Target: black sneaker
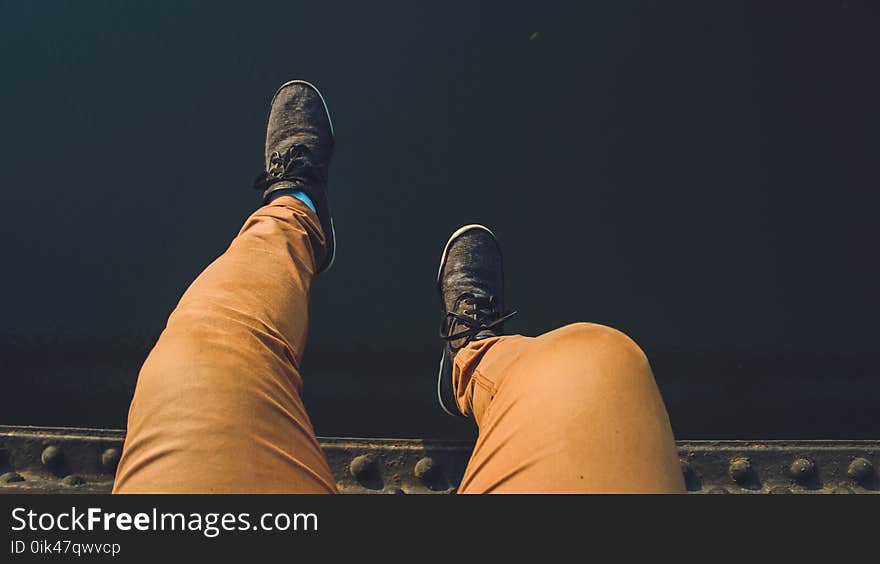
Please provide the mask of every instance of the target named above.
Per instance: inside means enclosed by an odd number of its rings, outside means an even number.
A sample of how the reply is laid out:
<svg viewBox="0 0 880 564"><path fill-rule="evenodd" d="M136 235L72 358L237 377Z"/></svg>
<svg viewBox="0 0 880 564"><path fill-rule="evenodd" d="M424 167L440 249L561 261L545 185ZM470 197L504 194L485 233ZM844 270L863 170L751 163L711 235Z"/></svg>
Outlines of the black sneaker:
<svg viewBox="0 0 880 564"><path fill-rule="evenodd" d="M501 249L492 231L481 225L472 224L464 226L453 233L444 248L438 272L437 283L443 315L440 336L446 341L441 359L438 380L438 399L443 410L452 415L461 416L454 397L452 383L452 361L459 350L472 341L503 335L503 323L514 316L517 312L504 312L503 281L503 267Z"/></svg>
<svg viewBox="0 0 880 564"><path fill-rule="evenodd" d="M302 191L312 200L327 241L326 254L315 272L321 272L330 268L335 257L336 244L334 227L329 205L327 184L329 167L334 147L334 132L328 109L322 95L313 84L301 80L293 80L282 85L275 94L270 104L265 143L265 169L254 182L254 188L261 192L265 203L275 191L287 189Z"/></svg>

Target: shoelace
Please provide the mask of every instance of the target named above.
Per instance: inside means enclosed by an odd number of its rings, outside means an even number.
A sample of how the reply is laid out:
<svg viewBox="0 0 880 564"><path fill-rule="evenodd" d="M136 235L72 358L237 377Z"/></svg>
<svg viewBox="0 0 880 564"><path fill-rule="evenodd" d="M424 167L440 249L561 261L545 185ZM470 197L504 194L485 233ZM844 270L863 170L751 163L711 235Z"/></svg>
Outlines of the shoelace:
<svg viewBox="0 0 880 564"><path fill-rule="evenodd" d="M325 178L325 167L314 164L314 160L310 150L305 144L293 144L282 154L276 151L270 155L268 170L258 175L254 182L254 188L264 192L273 184L281 180L301 180L305 178L313 178L320 180Z"/></svg>
<svg viewBox="0 0 880 564"><path fill-rule="evenodd" d="M468 293L464 293L456 299L453 309L458 310L462 304L466 306L460 314L453 311L447 312L440 333L441 338L450 342L465 338L464 343L453 350L458 350L473 340L480 332L497 328L517 314L516 310L502 313L498 312L498 303L494 296L479 296ZM463 325L467 328L459 332L452 333L457 324Z"/></svg>

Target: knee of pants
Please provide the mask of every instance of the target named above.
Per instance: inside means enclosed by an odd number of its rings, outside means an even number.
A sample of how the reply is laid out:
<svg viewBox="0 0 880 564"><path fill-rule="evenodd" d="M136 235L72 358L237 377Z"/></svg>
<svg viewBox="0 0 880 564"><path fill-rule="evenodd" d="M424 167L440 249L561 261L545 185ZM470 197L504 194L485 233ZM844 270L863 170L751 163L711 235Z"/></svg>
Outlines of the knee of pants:
<svg viewBox="0 0 880 564"><path fill-rule="evenodd" d="M546 334L536 339L530 355L535 361L535 368L540 374L538 381L542 387L552 386L558 388L561 393L593 393L597 388L622 390L642 385L654 385L654 381L646 355L635 341L621 331L595 323L574 323Z"/></svg>
<svg viewBox="0 0 880 564"><path fill-rule="evenodd" d="M629 357L634 359L647 360L645 354L636 342L624 333L616 329L600 324L584 322L568 324L537 339L548 347L557 355L573 355L577 357L583 357L587 352L591 358L604 357Z"/></svg>

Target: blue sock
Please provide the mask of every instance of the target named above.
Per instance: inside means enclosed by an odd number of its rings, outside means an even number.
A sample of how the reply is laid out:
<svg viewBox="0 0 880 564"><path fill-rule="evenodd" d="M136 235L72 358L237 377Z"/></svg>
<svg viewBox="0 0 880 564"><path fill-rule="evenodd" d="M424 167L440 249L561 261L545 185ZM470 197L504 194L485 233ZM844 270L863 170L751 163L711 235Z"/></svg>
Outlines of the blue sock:
<svg viewBox="0 0 880 564"><path fill-rule="evenodd" d="M316 213L316 207L308 195L301 191L291 188L287 189L280 189L269 194L269 202L273 201L280 196L291 196L304 202L312 211Z"/></svg>

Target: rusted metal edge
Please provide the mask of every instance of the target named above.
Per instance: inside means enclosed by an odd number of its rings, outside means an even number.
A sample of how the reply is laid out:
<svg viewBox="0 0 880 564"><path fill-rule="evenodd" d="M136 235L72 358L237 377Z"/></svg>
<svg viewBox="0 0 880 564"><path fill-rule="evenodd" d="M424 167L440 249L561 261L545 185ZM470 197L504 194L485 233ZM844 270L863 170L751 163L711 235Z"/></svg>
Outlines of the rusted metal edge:
<svg viewBox="0 0 880 564"><path fill-rule="evenodd" d="M880 464L880 441L822 441L682 441L677 443L684 477L689 491L696 493L880 493L877 469ZM124 438L124 430L0 426L0 493L106 493L110 491ZM456 490L471 453L472 444L466 442L404 439L319 438L340 491L346 493L451 493Z"/></svg>

